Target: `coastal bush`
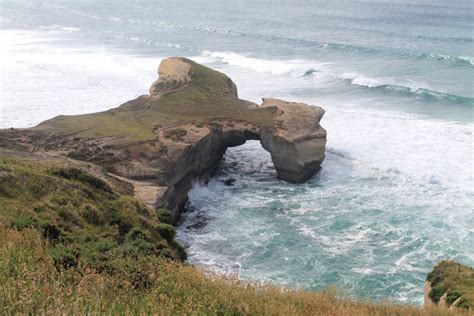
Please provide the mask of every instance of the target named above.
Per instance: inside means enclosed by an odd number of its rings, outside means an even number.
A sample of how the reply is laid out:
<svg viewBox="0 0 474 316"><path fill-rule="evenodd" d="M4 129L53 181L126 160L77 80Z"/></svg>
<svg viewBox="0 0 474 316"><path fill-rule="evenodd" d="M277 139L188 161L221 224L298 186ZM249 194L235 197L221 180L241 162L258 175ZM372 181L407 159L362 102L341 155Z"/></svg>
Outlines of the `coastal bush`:
<svg viewBox="0 0 474 316"><path fill-rule="evenodd" d="M156 229L160 235L164 238L168 240L172 240L174 238L176 231L175 233L175 228L171 225L163 223L161 223L156 226Z"/></svg>
<svg viewBox="0 0 474 316"><path fill-rule="evenodd" d="M173 129L167 130L163 132L163 135L167 138L169 138L177 141L182 140L183 137L186 136L187 132L185 129L181 128L175 128Z"/></svg>
<svg viewBox="0 0 474 316"><path fill-rule="evenodd" d="M49 254L54 261L54 265L58 268L62 267L65 268L72 268L78 266L78 261L79 253L77 250L67 247L63 245L58 245L49 249Z"/></svg>
<svg viewBox="0 0 474 316"><path fill-rule="evenodd" d="M19 230L23 230L27 228L33 228L38 229L41 233L43 237L47 238L51 241L59 240L63 233L60 228L56 225L47 220L40 220L35 218L31 216L20 216L20 217L12 219L10 223L10 227Z"/></svg>
<svg viewBox="0 0 474 316"><path fill-rule="evenodd" d="M81 215L89 224L96 225L100 225L104 224L104 222L101 217L97 209L93 205L89 204L86 204L82 206Z"/></svg>
<svg viewBox="0 0 474 316"><path fill-rule="evenodd" d="M93 176L79 169L75 168L56 168L51 171L52 174L58 176L68 179L72 180L76 180L84 183L94 188L105 191L105 192L112 193L112 190L106 182L99 178Z"/></svg>
<svg viewBox="0 0 474 316"><path fill-rule="evenodd" d="M172 224L172 217L171 212L167 209L161 208L157 210L156 213L160 221L164 223L171 224Z"/></svg>
<svg viewBox="0 0 474 316"><path fill-rule="evenodd" d="M461 297L461 293L455 290L449 290L447 293L446 299L446 303L449 307L450 306L460 297Z"/></svg>

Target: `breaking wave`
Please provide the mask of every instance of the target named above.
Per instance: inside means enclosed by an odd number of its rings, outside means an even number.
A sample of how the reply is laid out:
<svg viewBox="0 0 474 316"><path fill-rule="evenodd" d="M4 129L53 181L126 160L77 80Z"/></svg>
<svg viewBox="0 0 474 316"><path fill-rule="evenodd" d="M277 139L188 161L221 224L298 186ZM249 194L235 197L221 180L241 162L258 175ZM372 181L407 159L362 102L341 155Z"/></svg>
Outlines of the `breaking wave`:
<svg viewBox="0 0 474 316"><path fill-rule="evenodd" d="M410 94L423 97L429 99L435 100L437 99L449 101L459 104L470 105L474 105L474 98L467 97L434 90L427 85L422 83L418 83L411 80L401 80L393 78L373 78L353 73L347 73L338 76L338 78L347 81L351 84L369 88L374 88L385 89L391 91L399 92L405 94Z"/></svg>
<svg viewBox="0 0 474 316"><path fill-rule="evenodd" d="M232 52L217 52L203 51L202 54L194 59L205 63L220 62L231 66L248 69L255 71L277 75L286 75L300 77L315 77L342 81L353 85L373 89L383 90L387 92L397 93L419 97L429 100L440 100L463 105L474 105L474 98L449 93L435 90L425 83L419 82L409 79L403 79L391 77L371 77L356 73L347 73L337 74L329 69L330 63L312 61L308 60L270 60L260 59L239 54Z"/></svg>

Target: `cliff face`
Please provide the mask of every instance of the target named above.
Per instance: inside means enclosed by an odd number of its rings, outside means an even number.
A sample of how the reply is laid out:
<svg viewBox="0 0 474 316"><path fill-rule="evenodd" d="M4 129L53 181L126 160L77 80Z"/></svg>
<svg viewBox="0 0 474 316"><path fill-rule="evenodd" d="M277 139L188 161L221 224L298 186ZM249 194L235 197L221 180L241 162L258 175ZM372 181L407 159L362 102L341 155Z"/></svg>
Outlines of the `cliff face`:
<svg viewBox="0 0 474 316"><path fill-rule="evenodd" d="M319 124L325 110L321 108L300 103L292 103L274 99L264 99L262 104L258 105L238 98L236 85L225 75L183 58L170 58L163 61L158 69L159 79L152 84L149 95L145 95L106 112L75 116L60 116L44 122L32 129L0 131L0 146L44 153L48 155L58 155L94 163L104 167L108 173L133 184L138 198L156 207L165 206L173 211L173 218L176 223L187 199L187 193L194 179L207 180L215 171L227 148L240 145L249 140L260 140L263 147L270 153L279 178L296 183L306 181L318 171L324 158L326 132Z"/></svg>

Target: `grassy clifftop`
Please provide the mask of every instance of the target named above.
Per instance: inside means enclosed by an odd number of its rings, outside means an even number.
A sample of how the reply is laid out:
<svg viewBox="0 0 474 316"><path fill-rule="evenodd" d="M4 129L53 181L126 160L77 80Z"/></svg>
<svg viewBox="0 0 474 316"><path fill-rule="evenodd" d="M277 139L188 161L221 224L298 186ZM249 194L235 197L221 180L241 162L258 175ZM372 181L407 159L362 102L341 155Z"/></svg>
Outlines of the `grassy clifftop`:
<svg viewBox="0 0 474 316"><path fill-rule="evenodd" d="M251 282L244 282L236 278L205 273L180 261L186 256L174 239L174 228L167 224L169 213L164 210L156 211L142 205L133 199L126 185L99 173L92 166L72 164L64 160L11 158L0 158L0 274L0 315L25 314L159 314L167 315L186 314L217 315L450 315L454 312L382 303L376 304L347 298L332 291L318 293L293 290Z"/></svg>
<svg viewBox="0 0 474 316"><path fill-rule="evenodd" d="M206 67L184 58L174 58L176 62L189 64L191 69L189 82L178 82L174 80L164 81L157 87L158 93L152 96L145 95L124 104L119 107L104 112L72 116L59 116L40 124L37 129L49 131L57 135L76 135L85 139L113 138L121 145L152 140L155 136L154 131L161 128L184 122L203 123L220 118L225 119L241 120L261 126L272 126L272 111L267 108L255 108L255 105L249 107L249 102L238 99L236 88L231 79L224 74Z"/></svg>

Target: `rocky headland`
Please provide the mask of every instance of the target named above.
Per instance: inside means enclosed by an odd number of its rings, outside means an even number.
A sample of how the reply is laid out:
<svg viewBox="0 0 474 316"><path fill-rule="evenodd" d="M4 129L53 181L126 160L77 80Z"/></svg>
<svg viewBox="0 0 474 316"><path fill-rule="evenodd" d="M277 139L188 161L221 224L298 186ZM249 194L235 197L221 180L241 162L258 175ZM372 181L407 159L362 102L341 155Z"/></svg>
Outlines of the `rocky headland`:
<svg viewBox="0 0 474 316"><path fill-rule="evenodd" d="M263 103L259 105L238 98L237 88L230 78L223 74L198 64L188 59L175 57L162 60L158 70L159 78L150 86L149 95L143 95L118 107L104 112L72 116L59 116L44 122L31 129L13 129L0 131L0 147L31 152L48 156L59 156L100 165L107 173L133 185L136 198L153 207L166 207L172 211L173 222L177 221L187 201L187 194L194 180L206 181L215 171L227 148L240 145L249 140L260 140L262 147L269 151L279 178L296 183L302 182L313 176L319 169L324 158L326 138L326 132L319 123L325 111L320 107L274 99L263 99Z"/></svg>
<svg viewBox="0 0 474 316"><path fill-rule="evenodd" d="M0 237L4 242L0 244L0 295L0 314L34 314L39 312L76 314L92 310L105 313L130 314L239 314L300 315L450 315L463 311L470 313L474 304L474 269L449 261L440 262L428 276L425 285L425 308L362 302L341 298L330 293L314 293L263 286L226 277L209 277L197 269L181 263L187 257L184 249L174 240L176 224L187 202L187 194L194 181L207 181L214 173L227 148L240 145L249 140L258 140L270 154L279 179L295 183L305 182L319 170L325 154L326 132L319 124L325 110L319 107L267 98L260 105L238 98L236 85L225 75L184 58L163 59L158 70L159 77L150 88L149 93L105 112L72 116L59 116L28 129L0 129Z"/></svg>

